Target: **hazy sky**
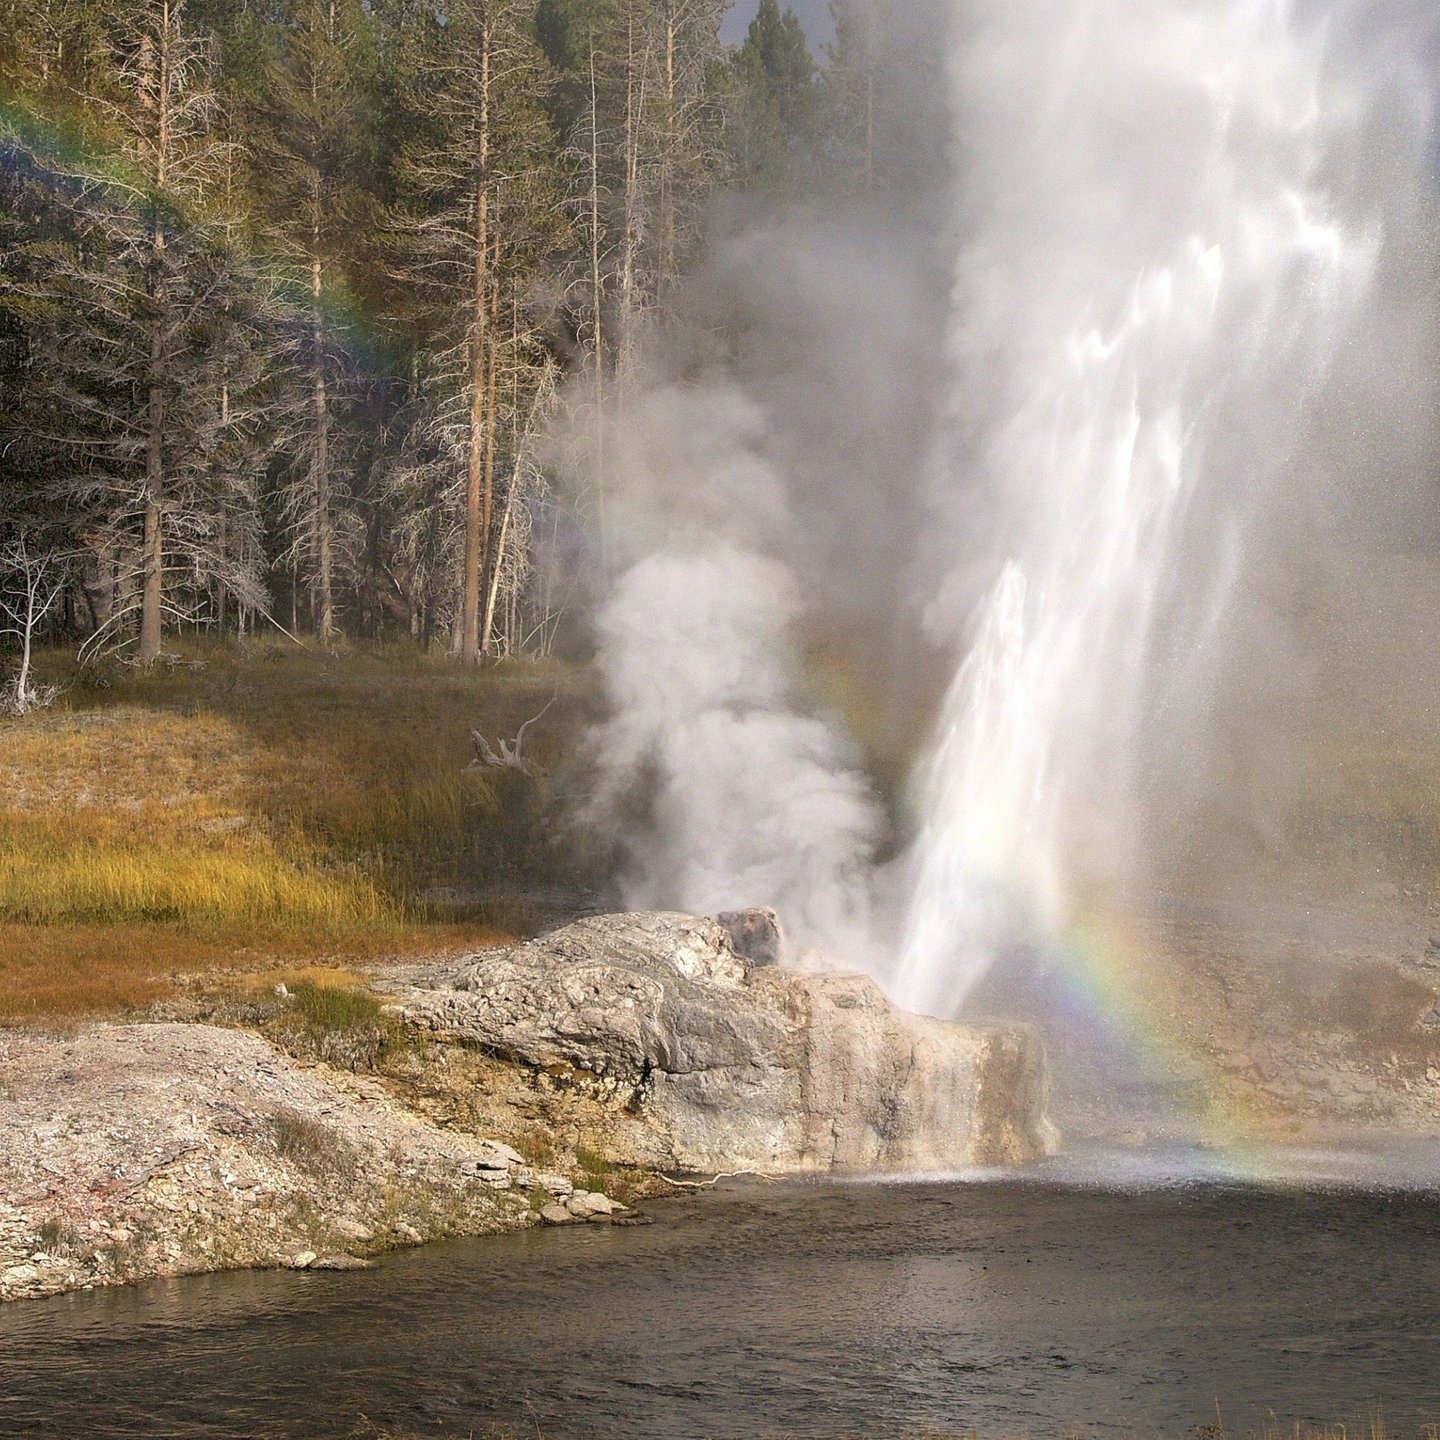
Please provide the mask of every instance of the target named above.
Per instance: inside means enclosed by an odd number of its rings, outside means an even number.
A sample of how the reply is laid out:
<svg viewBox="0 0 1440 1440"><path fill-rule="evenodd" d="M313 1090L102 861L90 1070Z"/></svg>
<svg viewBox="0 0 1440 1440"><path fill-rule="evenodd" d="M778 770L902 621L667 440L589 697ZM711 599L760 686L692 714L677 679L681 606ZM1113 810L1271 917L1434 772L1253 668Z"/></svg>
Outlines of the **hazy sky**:
<svg viewBox="0 0 1440 1440"><path fill-rule="evenodd" d="M818 51L819 47L830 35L829 0L788 0L788 7L794 10L804 26L809 37L812 52ZM721 35L726 42L741 43L758 7L758 0L736 0L722 24ZM781 0L781 9L787 8L787 0Z"/></svg>

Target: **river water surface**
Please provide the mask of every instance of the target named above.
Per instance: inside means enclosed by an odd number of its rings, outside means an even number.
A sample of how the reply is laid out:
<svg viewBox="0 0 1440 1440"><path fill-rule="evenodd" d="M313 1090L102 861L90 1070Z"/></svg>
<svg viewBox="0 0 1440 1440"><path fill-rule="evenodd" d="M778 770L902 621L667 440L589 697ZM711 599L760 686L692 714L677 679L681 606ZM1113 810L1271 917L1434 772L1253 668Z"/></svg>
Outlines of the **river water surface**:
<svg viewBox="0 0 1440 1440"><path fill-rule="evenodd" d="M926 1427L986 1437L1099 1433L1184 1437L1220 1418L1231 1433L1262 1425L1267 1418L1358 1422L1380 1403L1391 1435L1418 1435L1440 1419L1440 1194L1423 1189L1265 1188L1196 1181L1139 1188L1040 1180L979 1183L738 1186L656 1204L650 1228L580 1227L434 1246L394 1256L372 1272L223 1274L11 1305L0 1309L0 1432L7 1436L345 1437L362 1423L422 1435L463 1435L495 1425L546 1438L852 1436Z"/></svg>

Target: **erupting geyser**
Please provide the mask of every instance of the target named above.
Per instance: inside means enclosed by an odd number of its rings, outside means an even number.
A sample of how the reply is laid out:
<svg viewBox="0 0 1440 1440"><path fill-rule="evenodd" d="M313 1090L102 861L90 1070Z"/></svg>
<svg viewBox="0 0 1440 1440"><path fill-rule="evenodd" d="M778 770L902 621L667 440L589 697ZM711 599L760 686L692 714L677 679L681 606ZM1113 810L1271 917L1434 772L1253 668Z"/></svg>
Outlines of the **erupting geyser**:
<svg viewBox="0 0 1440 1440"><path fill-rule="evenodd" d="M1347 187L1344 158L1368 114L1327 51L1325 26L1300 23L1276 0L1056 5L1023 0L991 7L981 28L963 42L955 76L966 152L968 239L959 258L951 349L955 401L937 455L937 509L953 531L971 524L977 484L987 495L1004 561L977 621L942 595L929 618L938 633L974 638L949 693L924 783L923 817L896 989L903 1004L953 1012L1008 934L1063 927L1076 879L1095 881L1128 857L1135 766L1148 713L1172 687L1202 678L1207 627L1223 605L1247 521L1269 487L1294 461L1307 400L1375 266L1379 232Z"/></svg>
<svg viewBox="0 0 1440 1440"><path fill-rule="evenodd" d="M1114 893L1143 871L1143 807L1156 805L1152 757L1203 712L1244 611L1238 598L1281 509L1295 513L1348 483L1316 438L1338 362L1364 352L1372 380L1392 365L1376 322L1393 215L1416 212L1430 124L1430 83L1421 58L1436 23L1417 8L1248 0L974 0L950 17L951 169L934 183L954 190L948 221L925 215L927 263L946 245L950 300L943 366L926 365L930 421L920 465L894 460L875 505L875 481L819 468L794 438L823 429L746 376L655 389L619 437L623 572L598 626L616 715L600 739L605 796L649 786L650 811L631 834L628 900L697 910L774 903L799 939L871 969L907 1007L952 1016L998 953L1060 935L1091 893ZM868 605L891 634L924 632L929 646L897 640L888 662L933 666L937 646L956 669L914 784L898 858L877 869L880 808L869 802L855 750L805 708L788 637L793 615ZM732 268L775 297L774 330L829 387L829 423L842 433L870 400L839 357L860 353L883 385L903 286L880 262L867 278L891 313L866 319L858 291L829 285L825 247L843 258L834 227L763 236Z"/></svg>

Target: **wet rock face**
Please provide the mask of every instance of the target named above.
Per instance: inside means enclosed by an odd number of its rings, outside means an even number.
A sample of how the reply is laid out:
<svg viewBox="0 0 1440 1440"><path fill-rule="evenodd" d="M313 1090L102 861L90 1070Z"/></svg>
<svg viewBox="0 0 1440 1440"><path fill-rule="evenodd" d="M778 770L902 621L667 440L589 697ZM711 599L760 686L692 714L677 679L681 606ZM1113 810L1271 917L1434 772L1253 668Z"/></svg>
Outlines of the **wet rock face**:
<svg viewBox="0 0 1440 1440"><path fill-rule="evenodd" d="M590 918L523 945L412 973L399 999L406 1019L439 1035L475 1043L536 1068L568 1067L624 1089L668 1164L699 1171L918 1171L1025 1162L1052 1150L1056 1137L1046 1117L1044 1058L1038 1038L1031 1030L965 1026L897 1011L866 976L800 974L773 963L782 943L773 912L755 911L710 918L648 913Z"/></svg>

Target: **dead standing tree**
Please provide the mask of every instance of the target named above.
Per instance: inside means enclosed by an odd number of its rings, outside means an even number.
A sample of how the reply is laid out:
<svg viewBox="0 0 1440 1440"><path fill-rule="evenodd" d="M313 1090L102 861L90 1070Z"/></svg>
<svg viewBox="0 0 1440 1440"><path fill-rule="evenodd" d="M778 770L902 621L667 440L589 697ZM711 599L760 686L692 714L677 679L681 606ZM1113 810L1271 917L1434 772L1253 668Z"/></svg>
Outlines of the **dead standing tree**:
<svg viewBox="0 0 1440 1440"><path fill-rule="evenodd" d="M496 477L508 434L506 366L524 366L528 357L507 344L503 317L525 290L558 225L550 175L553 135L539 102L548 81L547 66L534 38L534 0L458 0L447 11L443 50L430 60L433 110L439 128L405 158L404 174L408 203L398 222L404 259L397 274L424 306L430 354L432 452L456 458L461 547L453 648L464 664L479 663L483 646L482 623L487 580L495 563ZM544 368L519 384L527 397Z"/></svg>
<svg viewBox="0 0 1440 1440"><path fill-rule="evenodd" d="M21 656L17 673L0 694L0 710L22 716L53 701L56 687L35 685L32 675L32 658L35 635L62 595L70 579L67 558L57 550L39 546L23 532L0 548L0 615L7 623L0 626L0 634L14 637L20 642Z"/></svg>
<svg viewBox="0 0 1440 1440"><path fill-rule="evenodd" d="M142 233L114 236L134 252L134 263L144 287L143 324L148 342L145 373L144 525L141 557L142 587L138 659L145 666L157 658L161 645L167 511L172 504L167 469L171 393L184 381L173 361L188 308L204 301L190 294L168 250L171 229L186 200L198 199L222 171L224 147L211 133L216 98L209 82L215 59L210 38L184 29L184 0L156 0L142 8L118 74L127 99L110 107L140 178Z"/></svg>
<svg viewBox="0 0 1440 1440"><path fill-rule="evenodd" d="M572 262L568 288L589 382L570 391L578 429L586 430L589 452L575 471L584 491L575 497L598 539L602 572L606 564L606 509L613 427L622 426L638 373L646 328L667 321L682 270L700 246L703 210L728 171L725 146L726 103L715 79L726 67L718 30L726 7L722 0L594 0L571 41L582 103L573 122L565 157L571 178L570 207L586 242Z"/></svg>
<svg viewBox="0 0 1440 1440"><path fill-rule="evenodd" d="M302 360L308 397L291 442L292 461L281 497L291 532L294 569L307 571L315 635L327 645L339 630L335 594L344 559L343 515L348 507L336 433L337 372L343 372L336 333L326 314L343 282L343 264L362 202L358 197L362 165L358 52L363 50L369 16L361 0L313 0L299 6L265 75L255 121L251 179L267 229L287 263L303 275L306 336Z"/></svg>

